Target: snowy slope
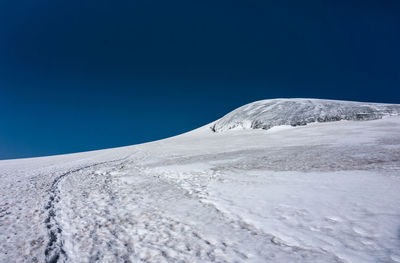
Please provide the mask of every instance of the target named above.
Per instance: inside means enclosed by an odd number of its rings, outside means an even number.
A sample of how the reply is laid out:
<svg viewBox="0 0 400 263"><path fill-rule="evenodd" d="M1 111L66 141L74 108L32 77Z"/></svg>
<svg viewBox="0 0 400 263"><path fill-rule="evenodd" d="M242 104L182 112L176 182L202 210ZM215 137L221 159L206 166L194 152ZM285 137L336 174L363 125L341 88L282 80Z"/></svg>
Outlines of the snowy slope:
<svg viewBox="0 0 400 263"><path fill-rule="evenodd" d="M305 126L268 129L230 130L218 133L212 132L209 125L180 136L145 144L99 151L40 158L0 161L0 262L400 262L399 244L400 210L400 116L394 116L376 120L316 123Z"/></svg>
<svg viewBox="0 0 400 263"><path fill-rule="evenodd" d="M219 132L231 129L269 129L275 126L286 125L297 126L315 122L327 122L343 120L373 120L392 115L400 115L400 105L371 103L356 102L332 100L308 99L272 99L254 102L241 107L231 112L213 124L211 128L214 132Z"/></svg>

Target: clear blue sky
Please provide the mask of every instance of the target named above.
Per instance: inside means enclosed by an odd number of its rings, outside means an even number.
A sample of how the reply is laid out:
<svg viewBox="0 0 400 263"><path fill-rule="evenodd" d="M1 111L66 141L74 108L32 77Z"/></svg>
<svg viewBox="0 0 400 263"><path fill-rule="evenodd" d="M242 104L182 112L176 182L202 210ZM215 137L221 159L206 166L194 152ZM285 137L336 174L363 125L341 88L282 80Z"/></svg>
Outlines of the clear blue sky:
<svg viewBox="0 0 400 263"><path fill-rule="evenodd" d="M343 1L339 0L329 1L244 1L224 0L218 1L104 0L83 1L65 0L2 0L0 4L0 159L60 154L128 145L159 139L185 132L215 120L238 106L257 100L280 97L309 97L395 103L400 103L400 1Z"/></svg>

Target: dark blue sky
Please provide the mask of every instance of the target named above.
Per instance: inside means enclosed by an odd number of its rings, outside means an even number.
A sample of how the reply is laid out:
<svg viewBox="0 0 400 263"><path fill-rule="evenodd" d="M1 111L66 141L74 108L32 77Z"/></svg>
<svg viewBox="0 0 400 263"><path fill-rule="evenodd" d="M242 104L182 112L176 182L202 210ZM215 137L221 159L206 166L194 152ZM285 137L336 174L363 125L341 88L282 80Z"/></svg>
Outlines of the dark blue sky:
<svg viewBox="0 0 400 263"><path fill-rule="evenodd" d="M280 97L310 97L379 102L400 103L400 0L352 1L297 1L233 1L189 1L127 0L115 1L95 0L91 1L57 0L2 0L0 4L0 159L48 155L106 148L134 144L163 138L185 132L210 122L239 106L256 100Z"/></svg>

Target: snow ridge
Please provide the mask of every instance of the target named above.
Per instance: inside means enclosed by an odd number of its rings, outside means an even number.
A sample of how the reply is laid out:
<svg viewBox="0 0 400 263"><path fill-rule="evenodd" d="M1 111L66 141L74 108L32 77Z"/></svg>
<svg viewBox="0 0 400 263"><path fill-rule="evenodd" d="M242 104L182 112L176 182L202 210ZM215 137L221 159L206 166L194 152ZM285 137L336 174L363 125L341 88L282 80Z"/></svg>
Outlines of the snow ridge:
<svg viewBox="0 0 400 263"><path fill-rule="evenodd" d="M300 126L315 122L329 122L343 120L355 120L359 121L380 119L385 116L400 115L400 105L396 104L390 104L370 103L346 101L314 99L305 99L298 98L294 99L274 99L257 101L243 106L229 113L217 121L210 127L213 132L221 132L233 129L269 129L275 126L285 125Z"/></svg>

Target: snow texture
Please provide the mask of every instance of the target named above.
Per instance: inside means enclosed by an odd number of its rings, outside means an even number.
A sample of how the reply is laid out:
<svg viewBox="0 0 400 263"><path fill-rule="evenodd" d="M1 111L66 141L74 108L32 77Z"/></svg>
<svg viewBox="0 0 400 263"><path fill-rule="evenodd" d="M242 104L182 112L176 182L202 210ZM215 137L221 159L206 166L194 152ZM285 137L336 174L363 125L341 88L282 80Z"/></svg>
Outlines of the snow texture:
<svg viewBox="0 0 400 263"><path fill-rule="evenodd" d="M155 142L106 150L48 157L0 161L0 262L248 262L400 262L400 116L394 116L376 120L317 123L305 126L281 126L270 129L231 130L219 133L212 132L208 125L186 134Z"/></svg>
<svg viewBox="0 0 400 263"><path fill-rule="evenodd" d="M275 126L285 125L300 126L315 122L328 122L344 120L373 120L388 116L400 114L400 105L356 102L331 100L309 99L273 99L254 102L241 107L231 112L213 124L210 128L215 132L219 132L234 129L269 129Z"/></svg>

